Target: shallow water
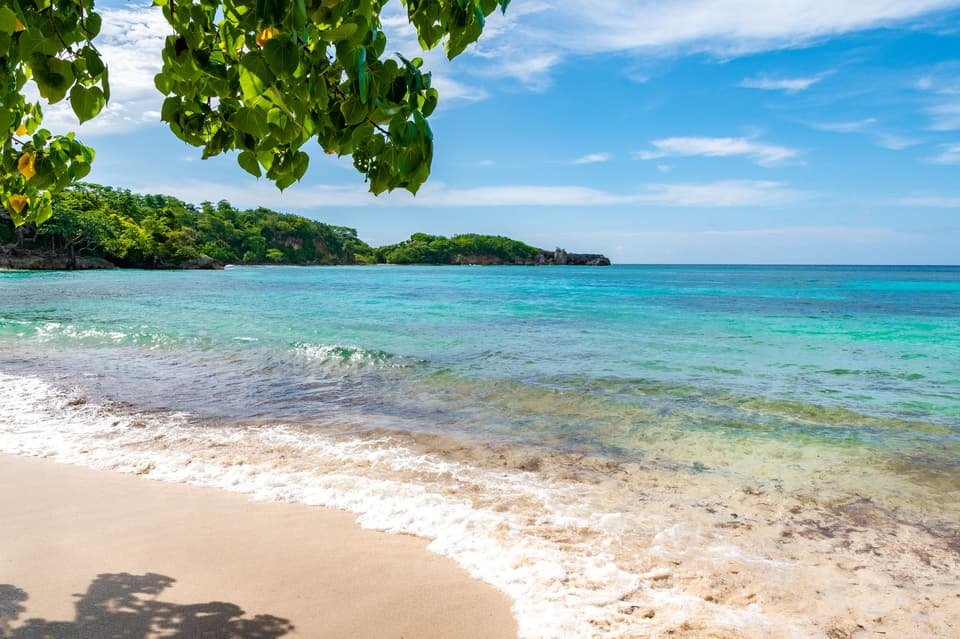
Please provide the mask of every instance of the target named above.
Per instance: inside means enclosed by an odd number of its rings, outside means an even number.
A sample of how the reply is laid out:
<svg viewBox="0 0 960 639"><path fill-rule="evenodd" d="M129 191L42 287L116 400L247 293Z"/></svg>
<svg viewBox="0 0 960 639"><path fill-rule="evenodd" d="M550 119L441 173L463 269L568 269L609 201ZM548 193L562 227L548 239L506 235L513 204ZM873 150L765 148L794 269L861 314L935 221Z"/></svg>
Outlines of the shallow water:
<svg viewBox="0 0 960 639"><path fill-rule="evenodd" d="M523 636L853 636L862 629L902 636L956 636L960 620L957 576L960 544L960 267L628 267L603 268L437 267L235 268L217 272L0 273L0 450L138 472L162 479L217 485L263 498L321 503L359 512L365 525L430 537L434 547L513 596Z"/></svg>

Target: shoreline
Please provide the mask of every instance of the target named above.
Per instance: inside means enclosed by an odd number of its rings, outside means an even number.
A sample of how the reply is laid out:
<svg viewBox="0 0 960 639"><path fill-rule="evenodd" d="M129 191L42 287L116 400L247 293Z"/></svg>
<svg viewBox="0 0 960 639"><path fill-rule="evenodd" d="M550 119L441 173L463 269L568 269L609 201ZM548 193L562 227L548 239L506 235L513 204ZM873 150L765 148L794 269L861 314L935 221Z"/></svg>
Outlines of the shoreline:
<svg viewBox="0 0 960 639"><path fill-rule="evenodd" d="M833 494L830 483L820 485L817 498L772 481L739 481L722 473L653 467L609 458L471 444L464 440L375 429L348 435L289 425L212 425L176 414L132 412L124 406L89 402L80 394L58 390L37 379L0 375L0 393L15 400L0 409L0 450L10 454L46 458L31 463L51 464L51 460L119 473L143 487L145 478L168 482L188 500L195 490L225 492L242 510L230 518L243 521L249 508L297 509L343 516L349 537L360 533L356 525L412 539L422 560L425 548L457 563L459 579L471 574L509 596L514 620L507 636L540 637L705 636L728 639L872 635L954 637L960 625L956 571L960 558L956 529L935 530L886 510L866 493ZM188 580L180 573L147 567L111 572L92 567L60 594L63 601L88 587L97 575ZM199 509L200 517L180 516L187 544L210 527L209 512ZM263 582L272 590L276 567L271 564L248 579L255 594ZM290 620L286 613L233 597L237 608ZM271 540L276 522L269 518L254 538ZM310 530L289 548L308 548L318 540ZM454 630L413 636L476 636ZM13 487L23 483L4 476L0 457L0 480ZM204 594L188 601L209 602L224 595ZM352 631L339 636L383 636L383 627L369 635ZM206 563L211 552L199 547L192 552ZM754 448L752 454L779 459L783 457ZM66 516L62 529L71 531L76 521ZM110 508L98 495L94 506ZM71 618L66 604L59 619ZM36 518L49 527L42 509ZM353 594L333 601L355 601Z"/></svg>
<svg viewBox="0 0 960 639"><path fill-rule="evenodd" d="M4 515L0 559L0 636L29 637L53 630L75 630L93 636L134 629L147 639L175 629L185 634L243 632L265 637L517 637L508 596L473 578L452 561L426 550L427 540L361 529L352 514L295 503L259 502L223 490L148 480L127 474L58 463L52 460L0 454L0 508Z"/></svg>

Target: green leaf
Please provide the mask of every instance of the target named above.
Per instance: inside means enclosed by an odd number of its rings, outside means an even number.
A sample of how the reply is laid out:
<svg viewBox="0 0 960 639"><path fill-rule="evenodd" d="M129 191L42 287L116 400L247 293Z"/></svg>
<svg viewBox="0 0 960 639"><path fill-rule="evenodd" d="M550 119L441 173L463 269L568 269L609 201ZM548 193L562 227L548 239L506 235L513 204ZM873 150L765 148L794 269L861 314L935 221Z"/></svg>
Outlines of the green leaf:
<svg viewBox="0 0 960 639"><path fill-rule="evenodd" d="M239 154L237 158L238 164L246 171L257 178L261 177L262 173L260 165L255 154L249 151L244 151Z"/></svg>
<svg viewBox="0 0 960 639"><path fill-rule="evenodd" d="M155 75L154 82L155 86L159 92L165 95L172 93L175 82L172 76L169 74L161 72Z"/></svg>
<svg viewBox="0 0 960 639"><path fill-rule="evenodd" d="M40 54L34 54L31 58L31 64L34 74L34 79L37 85L40 95L51 103L56 103L63 99L74 80L73 72L71 66L68 62L52 57L44 56Z"/></svg>
<svg viewBox="0 0 960 639"><path fill-rule="evenodd" d="M356 72L361 103L365 104L368 102L371 77L367 70L366 63L366 50L363 48L359 48L356 63Z"/></svg>
<svg viewBox="0 0 960 639"><path fill-rule="evenodd" d="M91 45L82 49L82 54L86 61L88 71L91 75L93 77L99 76L106 68L99 54Z"/></svg>
<svg viewBox="0 0 960 639"><path fill-rule="evenodd" d="M0 7L0 32L12 35L16 29L16 14L9 8L5 6Z"/></svg>
<svg viewBox="0 0 960 639"><path fill-rule="evenodd" d="M364 121L366 118L368 111L366 106L362 104L355 95L341 104L341 112L344 116L345 122L348 126L352 126Z"/></svg>
<svg viewBox="0 0 960 639"><path fill-rule="evenodd" d="M34 224L39 225L45 222L52 217L53 212L52 207L48 204L44 204L39 207L34 216Z"/></svg>
<svg viewBox="0 0 960 639"><path fill-rule="evenodd" d="M309 157L306 153L297 151L293 157L293 176L298 182L305 174L309 164Z"/></svg>
<svg viewBox="0 0 960 639"><path fill-rule="evenodd" d="M438 103L439 94L436 89L431 88L427 90L426 94L425 94L423 106L421 107L421 111L424 117L429 117L435 109Z"/></svg>
<svg viewBox="0 0 960 639"><path fill-rule="evenodd" d="M401 153L398 164L398 168L400 175L407 176L413 173L421 164L423 160L423 156L419 149L415 148L411 148Z"/></svg>
<svg viewBox="0 0 960 639"><path fill-rule="evenodd" d="M242 92L244 99L249 101L255 99L263 94L266 85L258 75L250 69L245 66L240 66L239 71L239 79Z"/></svg>
<svg viewBox="0 0 960 639"><path fill-rule="evenodd" d="M294 19L294 24L298 30L301 29L305 26L307 19L306 9L304 0L296 0L295 4Z"/></svg>
<svg viewBox="0 0 960 639"><path fill-rule="evenodd" d="M260 109L246 108L241 108L234 113L228 120L229 124L233 126L242 132L250 134L259 138L266 136L267 132L266 120L263 113Z"/></svg>
<svg viewBox="0 0 960 639"><path fill-rule="evenodd" d="M275 183L277 187L282 191L284 190L296 182L298 180L292 175L286 175L278 178Z"/></svg>
<svg viewBox="0 0 960 639"><path fill-rule="evenodd" d="M20 57L26 59L31 57L40 47L44 40L43 36L39 29L28 29L20 34L18 42Z"/></svg>
<svg viewBox="0 0 960 639"><path fill-rule="evenodd" d="M86 88L79 84L75 84L70 92L70 100L72 108L81 124L87 121L98 115L105 105L106 101L102 90L97 86Z"/></svg>
<svg viewBox="0 0 960 639"><path fill-rule="evenodd" d="M323 39L332 43L347 39L357 31L357 24L350 22L346 22L335 28L326 30L322 34Z"/></svg>
<svg viewBox="0 0 960 639"><path fill-rule="evenodd" d="M170 123L175 123L182 104L182 99L178 96L173 96L166 98L162 104L161 117L162 121Z"/></svg>
<svg viewBox="0 0 960 639"><path fill-rule="evenodd" d="M266 42L263 49L263 55L272 72L278 76L283 75L290 75L295 72L299 64L299 51L297 46L290 40L274 37Z"/></svg>
<svg viewBox="0 0 960 639"><path fill-rule="evenodd" d="M100 33L102 20L100 15L96 13L88 13L84 22L85 35L91 40Z"/></svg>

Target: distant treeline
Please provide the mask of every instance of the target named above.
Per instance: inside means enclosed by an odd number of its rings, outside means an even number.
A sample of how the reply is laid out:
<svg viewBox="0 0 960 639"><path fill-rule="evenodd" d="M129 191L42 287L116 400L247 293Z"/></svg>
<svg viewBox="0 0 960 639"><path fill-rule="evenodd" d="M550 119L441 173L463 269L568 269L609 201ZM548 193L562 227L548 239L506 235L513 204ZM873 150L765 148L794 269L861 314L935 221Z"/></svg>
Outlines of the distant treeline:
<svg viewBox="0 0 960 639"><path fill-rule="evenodd" d="M215 268L224 264L352 264L375 263L404 264L554 264L553 254L505 237L469 234L450 238L416 233L407 241L374 249L357 237L357 231L263 208L239 210L223 199L217 203L203 202L198 207L167 195L137 195L125 190L92 184L82 184L66 189L55 198L53 218L38 227L16 227L0 208L0 266L19 268L85 268L115 265L123 267L156 268Z"/></svg>
<svg viewBox="0 0 960 639"><path fill-rule="evenodd" d="M374 250L377 263L404 264L451 264L494 263L526 263L535 262L539 256L546 255L545 251L506 237L470 234L455 236L451 238L420 233L415 233L409 240L396 244L381 247Z"/></svg>

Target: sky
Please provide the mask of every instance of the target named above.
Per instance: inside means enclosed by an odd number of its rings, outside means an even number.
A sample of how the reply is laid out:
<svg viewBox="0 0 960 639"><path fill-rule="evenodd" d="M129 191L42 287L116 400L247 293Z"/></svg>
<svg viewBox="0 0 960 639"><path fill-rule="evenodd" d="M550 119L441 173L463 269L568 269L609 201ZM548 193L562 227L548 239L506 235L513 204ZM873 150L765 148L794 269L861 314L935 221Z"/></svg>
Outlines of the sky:
<svg viewBox="0 0 960 639"><path fill-rule="evenodd" d="M404 191L373 197L348 158L329 157L308 142L311 164L303 180L283 192L241 170L232 155L202 161L200 150L179 141L158 118L162 96L152 87L167 26L156 9L138 1L98 1L104 25L97 43L110 68L112 101L98 119L79 127L64 103L46 107L46 127L56 131L73 130L98 152L89 181L149 193L166 193L193 203L226 199L241 208L263 206L353 228L372 246L398 242L415 232L449 235L472 232L505 235L542 247L604 253L617 263L960 264L960 0L513 0L505 16L491 17L479 42L451 63L438 50L423 54L442 99L430 122L436 139L432 176L415 198ZM383 19L390 50L416 56L419 50L399 0L384 9Z"/></svg>

